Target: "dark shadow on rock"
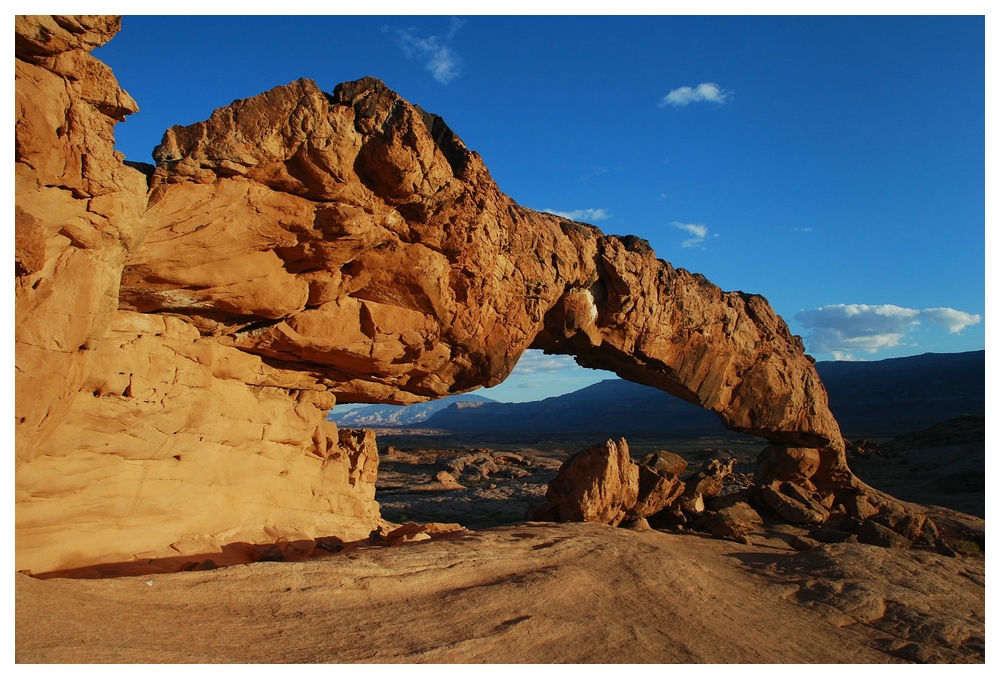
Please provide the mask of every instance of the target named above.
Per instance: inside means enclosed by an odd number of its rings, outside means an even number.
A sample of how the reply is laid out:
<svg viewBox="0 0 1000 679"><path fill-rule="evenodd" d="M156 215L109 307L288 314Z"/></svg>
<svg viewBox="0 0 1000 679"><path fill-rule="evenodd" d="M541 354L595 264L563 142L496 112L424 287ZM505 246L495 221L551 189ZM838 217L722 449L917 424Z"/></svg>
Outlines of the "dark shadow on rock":
<svg viewBox="0 0 1000 679"><path fill-rule="evenodd" d="M306 539L257 544L237 542L222 546L220 552L214 552L99 564L36 574L26 571L20 571L37 579L65 578L78 579L92 579L141 576L183 572L212 570L217 568L261 562L298 562L339 554L349 554L363 547L382 547L416 544L402 540L391 541L375 530L370 538L351 542L346 542L334 536L312 539ZM465 539L470 536L464 528L454 530L432 533L430 540L448 540Z"/></svg>

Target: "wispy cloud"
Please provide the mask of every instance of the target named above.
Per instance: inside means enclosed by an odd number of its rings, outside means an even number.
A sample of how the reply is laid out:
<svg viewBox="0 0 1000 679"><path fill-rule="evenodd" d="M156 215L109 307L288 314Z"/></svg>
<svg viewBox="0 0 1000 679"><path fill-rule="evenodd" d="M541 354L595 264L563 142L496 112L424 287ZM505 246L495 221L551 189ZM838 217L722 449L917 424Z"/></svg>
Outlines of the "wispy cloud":
<svg viewBox="0 0 1000 679"><path fill-rule="evenodd" d="M432 35L425 37L418 35L415 28L395 29L397 38L396 43L403 51L407 58L416 58L424 60L426 69L431 72L434 78L443 84L447 84L461 74L461 63L459 58L447 43L460 31L465 22L454 17L445 36Z"/></svg>
<svg viewBox="0 0 1000 679"><path fill-rule="evenodd" d="M581 369L572 357L565 355L546 355L541 350L529 349L523 354L512 372L512 376L522 376L536 375L543 373L556 373L571 370L577 370Z"/></svg>
<svg viewBox="0 0 1000 679"><path fill-rule="evenodd" d="M676 228L688 233L691 237L686 239L681 243L681 247L686 248L690 248L702 246L706 238L709 234L708 228L702 224L683 223L675 221L671 224ZM714 234L716 238L719 234Z"/></svg>
<svg viewBox="0 0 1000 679"><path fill-rule="evenodd" d="M980 322L983 317L949 308L930 308L921 310L890 305L838 304L799 312L794 318L811 331L806 339L810 352L822 354L831 354L838 360L853 360L853 351L874 354L880 350L891 348L905 344L911 331L923 321L928 321L954 334Z"/></svg>
<svg viewBox="0 0 1000 679"><path fill-rule="evenodd" d="M542 210L542 212L556 215L568 219L576 221L597 221L609 219L613 216L608 211L602 208L593 209L595 208L577 210L565 212L547 208Z"/></svg>
<svg viewBox="0 0 1000 679"><path fill-rule="evenodd" d="M466 21L457 17L453 17L450 19L449 30L446 35L446 39L449 40L453 38L465 25Z"/></svg>
<svg viewBox="0 0 1000 679"><path fill-rule="evenodd" d="M722 104L731 98L732 92L725 90L715 83L707 82L699 84L695 87L685 86L671 90L659 103L660 108L668 106L681 107L697 102L711 102Z"/></svg>

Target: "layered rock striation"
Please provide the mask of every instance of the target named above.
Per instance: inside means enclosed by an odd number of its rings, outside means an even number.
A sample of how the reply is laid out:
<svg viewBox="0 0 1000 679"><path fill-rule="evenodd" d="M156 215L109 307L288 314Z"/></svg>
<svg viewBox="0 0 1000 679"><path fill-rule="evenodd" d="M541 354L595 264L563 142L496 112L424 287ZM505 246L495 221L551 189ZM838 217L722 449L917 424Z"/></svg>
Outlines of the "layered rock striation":
<svg viewBox="0 0 1000 679"><path fill-rule="evenodd" d="M16 22L17 567L39 573L103 563L212 553L231 543L273 543L326 535L355 540L380 526L373 484L378 455L356 435L337 431L324 415L336 402L410 404L502 382L528 347L575 356L579 363L658 388L716 412L729 429L765 437L778 450L811 448L816 462L805 483L831 494L864 491L846 466L843 441L811 359L763 297L721 290L703 277L664 263L641 238L604 235L595 227L522 208L498 189L481 160L439 118L410 105L374 77L340 85L331 95L304 79L219 109L207 121L166 131L149 176L127 166L113 148L113 124L138 108L106 67L88 53L119 30L116 19L19 17Z"/></svg>
<svg viewBox="0 0 1000 679"><path fill-rule="evenodd" d="M120 20L98 17L17 17L15 211L16 406L16 567L36 574L155 559L172 570L211 556L216 563L252 559L255 546L291 545L319 537L362 539L381 523L373 492L378 459L373 435L339 430L324 418L336 400L326 386L300 370L272 366L261 357L203 336L196 321L182 313L142 313L120 301L122 271L144 242L156 243L157 222L147 217L148 177L124 164L114 147L113 124L138 107L118 86L110 70L88 53L117 32ZM192 266L194 258L181 247L172 257ZM287 294L280 284L271 297Z"/></svg>

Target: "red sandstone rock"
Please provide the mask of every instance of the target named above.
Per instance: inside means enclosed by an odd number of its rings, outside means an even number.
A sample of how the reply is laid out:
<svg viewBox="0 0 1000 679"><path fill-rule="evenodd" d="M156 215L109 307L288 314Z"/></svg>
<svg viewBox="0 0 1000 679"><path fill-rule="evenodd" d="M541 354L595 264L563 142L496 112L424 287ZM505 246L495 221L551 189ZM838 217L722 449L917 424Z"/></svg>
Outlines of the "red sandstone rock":
<svg viewBox="0 0 1000 679"><path fill-rule="evenodd" d="M728 539L739 542L747 542L750 535L762 527L763 521L757 511L746 502L734 499L734 501L727 503L711 516L706 522L705 527L715 538Z"/></svg>
<svg viewBox="0 0 1000 679"><path fill-rule="evenodd" d="M628 511L629 517L645 518L657 513L670 505L681 496L685 489L685 484L675 474L668 472L662 472L644 465L638 465L639 479L638 491L636 503Z"/></svg>
<svg viewBox="0 0 1000 679"><path fill-rule="evenodd" d="M705 511L706 507L706 500L717 496L723 492L723 479L732 472L734 460L723 461L718 459L713 459L708 462L703 470L693 474L684 480L683 492L677 499L676 505L669 510L662 518L666 519L670 515L674 516L678 522L683 522L685 517L690 518Z"/></svg>
<svg viewBox="0 0 1000 679"><path fill-rule="evenodd" d="M649 467L661 473L667 472L678 476L684 473L688 465L687 461L675 453L661 450L647 455L639 464Z"/></svg>
<svg viewBox="0 0 1000 679"><path fill-rule="evenodd" d="M819 469L820 463L820 455L818 450L811 448L799 448L780 445L772 445L763 450L758 459L760 463L759 475L762 479L771 480L789 481L804 486L813 487L811 479Z"/></svg>
<svg viewBox="0 0 1000 679"><path fill-rule="evenodd" d="M89 55L89 50L110 40L120 25L120 19L101 17L21 17L15 17L15 130L16 146L15 169L15 341L16 353L15 432L17 467L38 457L40 447L52 434L80 392L92 342L106 331L115 313L120 274L128 251L143 234L140 218L145 205L145 177L123 165L114 150L113 124L139 107L118 86L108 67Z"/></svg>
<svg viewBox="0 0 1000 679"><path fill-rule="evenodd" d="M773 481L769 484L761 487L761 499L780 516L791 523L800 524L820 525L828 519L830 514L810 491L790 482Z"/></svg>
<svg viewBox="0 0 1000 679"><path fill-rule="evenodd" d="M337 402L411 403L500 383L528 347L575 355L580 363L658 388L715 411L730 428L764 437L776 445L815 448L820 461L810 483L829 493L865 493L874 508L894 502L859 483L847 468L842 440L811 358L762 297L720 290L702 277L664 263L640 238L606 236L594 227L525 209L500 192L484 165L439 118L412 106L372 77L341 85L330 96L305 79L220 108L205 122L166 131L150 186L113 151L113 124L138 107L88 50L107 41L121 25L117 18L17 17L15 210L17 568L41 572L116 561L212 552L232 543L263 544L333 535L350 542L380 525L371 483L375 469L368 444L341 437L324 415Z"/></svg>
<svg viewBox="0 0 1000 679"><path fill-rule="evenodd" d="M685 484L675 474L632 462L625 439L616 442L610 441L586 449L569 458L561 467L555 479L550 482L546 495L547 504L529 513L529 519L540 521L590 521L618 525L623 522L629 527L650 528L644 519L660 512L678 500L685 491Z"/></svg>
<svg viewBox="0 0 1000 679"><path fill-rule="evenodd" d="M215 563L261 558L254 545L276 545L278 556L318 537L363 538L380 522L373 488L378 459L371 433L348 439L324 418L336 398L311 376L267 364L259 357L202 337L192 319L182 314L144 314L119 308L119 285L126 258L150 232L151 222L144 220L146 177L125 165L114 149L113 124L137 108L105 66L87 53L117 32L121 20L96 17L17 17L15 210L16 412L16 567L38 573L145 560L183 568L185 556L212 556Z"/></svg>
<svg viewBox="0 0 1000 679"><path fill-rule="evenodd" d="M639 495L639 467L631 461L627 442L623 438L617 442L609 440L581 451L570 458L561 466L557 477L550 483L546 496L548 503L530 513L529 519L537 521L589 521L617 526L630 512L635 505Z"/></svg>

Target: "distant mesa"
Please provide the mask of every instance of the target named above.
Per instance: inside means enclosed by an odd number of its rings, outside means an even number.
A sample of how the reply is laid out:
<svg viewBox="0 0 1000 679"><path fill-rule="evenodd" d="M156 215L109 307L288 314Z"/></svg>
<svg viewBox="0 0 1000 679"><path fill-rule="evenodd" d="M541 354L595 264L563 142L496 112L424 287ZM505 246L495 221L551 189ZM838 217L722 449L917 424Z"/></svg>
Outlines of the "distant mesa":
<svg viewBox="0 0 1000 679"><path fill-rule="evenodd" d="M856 479L847 466L844 444L819 376L798 339L761 296L722 291L703 277L664 263L639 239L603 235L597 228L523 208L501 192L478 156L440 119L412 106L374 77L342 84L327 94L306 78L222 107L201 123L169 128L155 151L152 176L125 164L114 148L114 124L139 109L106 66L89 53L120 30L121 18L17 16L15 22L16 567L36 574L127 561L154 560L220 552L226 544L294 544L327 535L349 542L384 526L373 493L378 460L369 437L325 420L334 403L409 405L499 384L528 348L573 355L584 366L605 369L711 410L729 429L761 437L773 445L816 448L822 461L811 483L829 499L863 494L879 507L901 507Z"/></svg>

